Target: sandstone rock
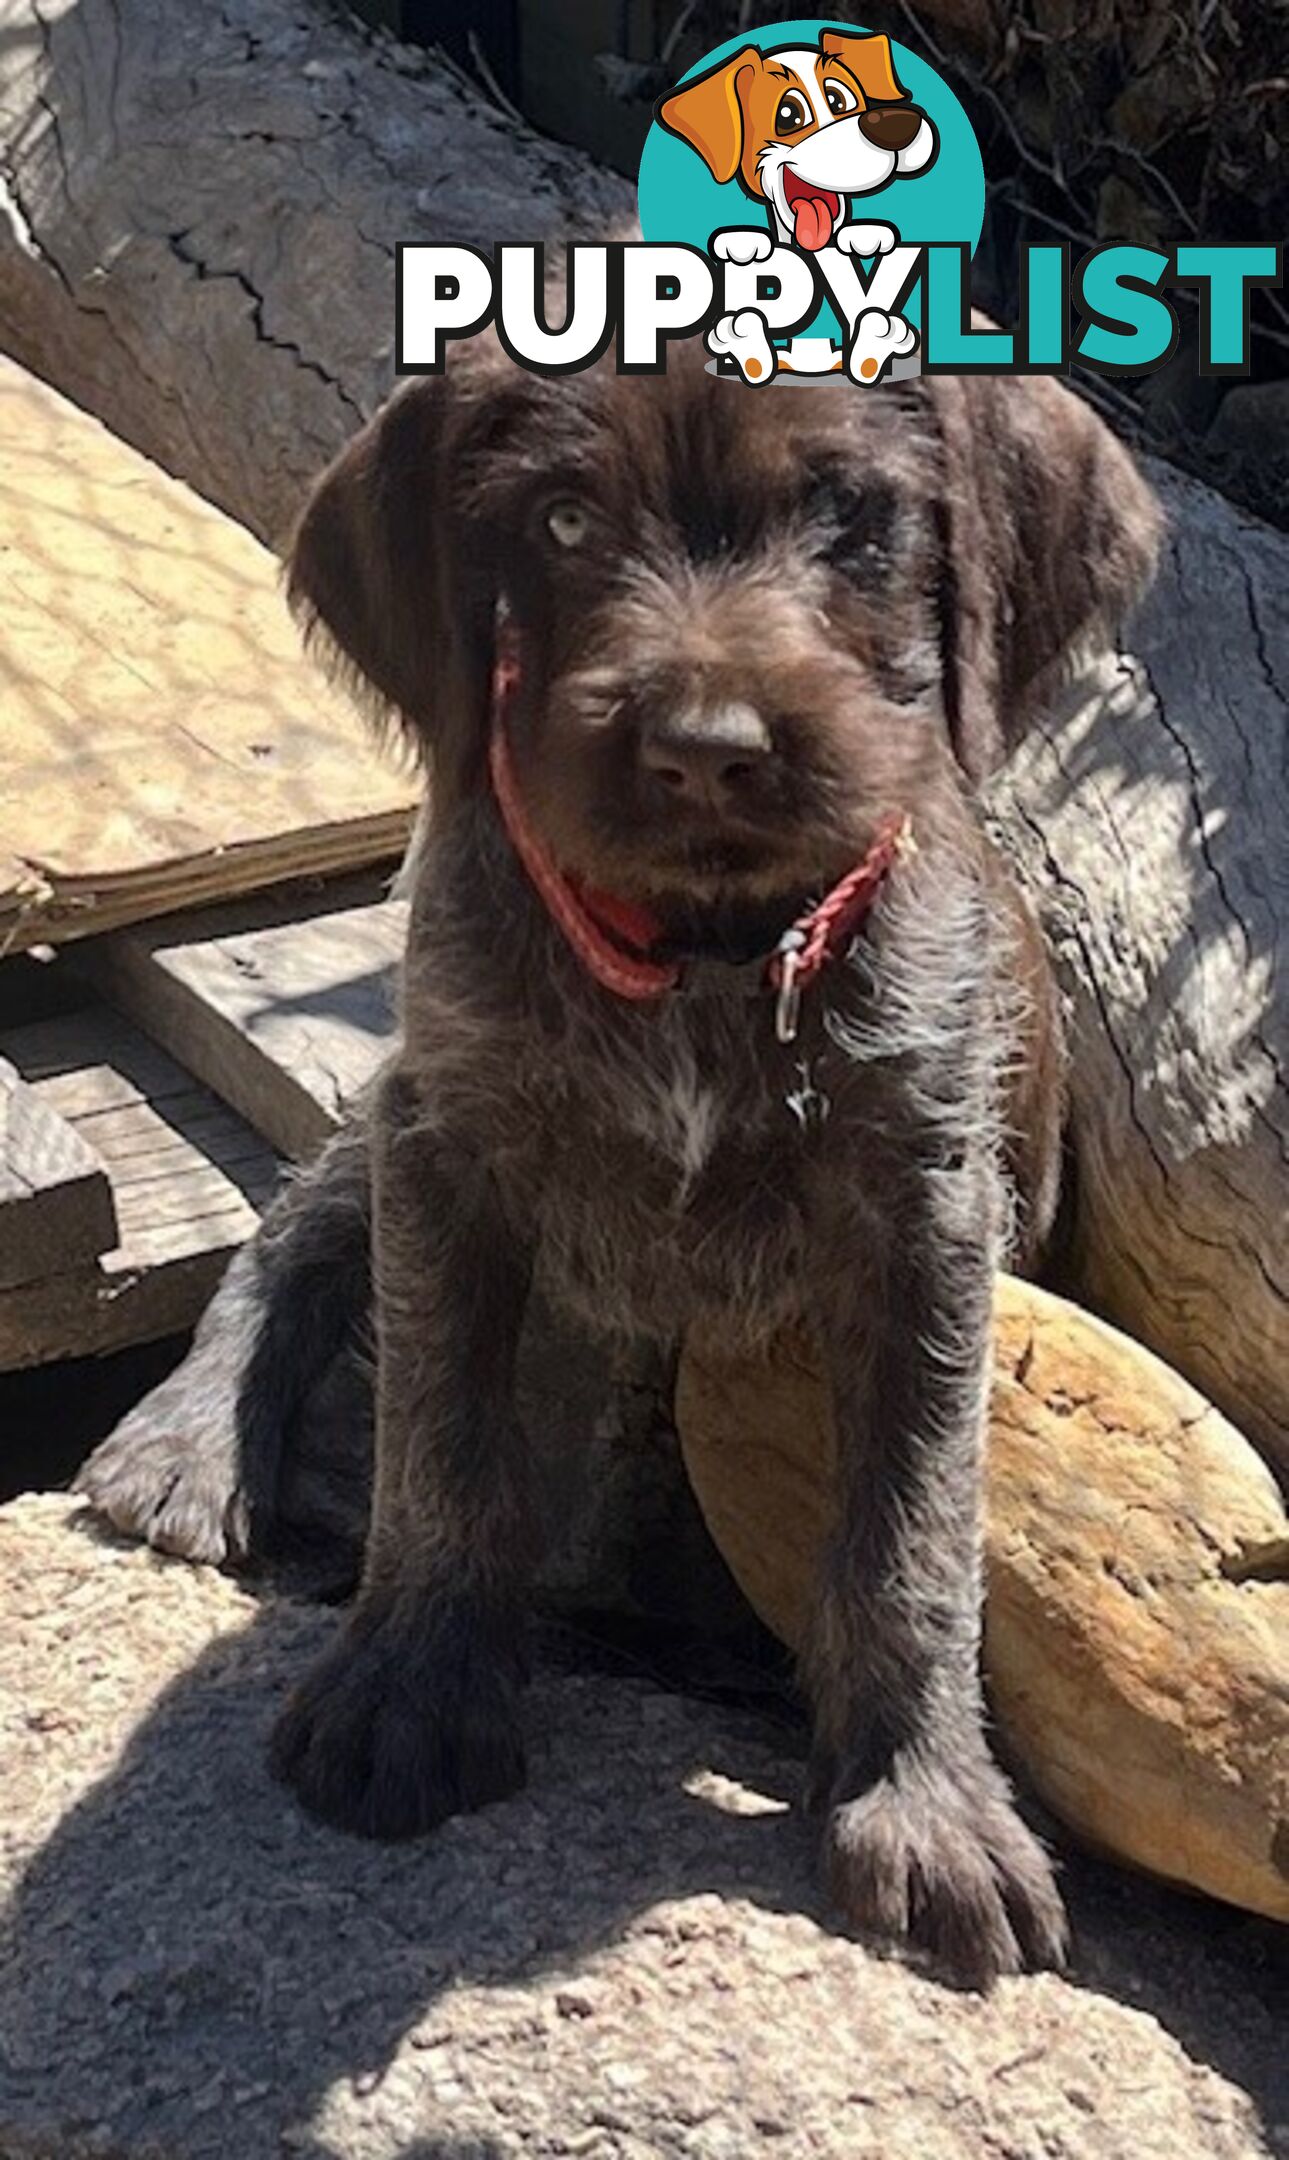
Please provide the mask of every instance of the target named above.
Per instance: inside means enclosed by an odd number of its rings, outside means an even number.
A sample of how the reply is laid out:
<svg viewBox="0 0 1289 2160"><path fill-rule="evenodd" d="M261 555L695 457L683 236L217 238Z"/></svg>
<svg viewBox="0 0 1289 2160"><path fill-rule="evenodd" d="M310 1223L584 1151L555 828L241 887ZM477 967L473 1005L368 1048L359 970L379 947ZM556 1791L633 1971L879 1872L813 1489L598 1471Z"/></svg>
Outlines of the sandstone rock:
<svg viewBox="0 0 1289 2160"><path fill-rule="evenodd" d="M1070 1875L1082 1984L1050 1977L1003 1983L990 1998L949 1992L823 1927L796 1818L784 1804L797 1783L796 1735L736 1711L585 1672L545 1670L532 1692L529 1791L418 1844L383 1849L317 1829L267 1777L262 1740L283 1688L336 1622L314 1608L258 1601L227 1579L93 1534L75 1503L49 1496L0 1509L0 2152L6 2160L415 2160L742 2160L765 2149L800 2160L1269 2160L1280 2040L1266 1929L1079 1862Z"/></svg>
<svg viewBox="0 0 1289 2160"><path fill-rule="evenodd" d="M1035 1788L1062 1819L1095 1843L1154 1872L1273 1918L1289 1920L1289 1524L1271 1473L1228 1423L1153 1355L1051 1294L1000 1278L988 1477L986 1661L1000 1730ZM833 1441L827 1395L807 1340L792 1339L763 1364L734 1364L714 1345L691 1340L680 1374L677 1414L687 1466L715 1539L753 1605L787 1643L798 1642L830 1511Z"/></svg>

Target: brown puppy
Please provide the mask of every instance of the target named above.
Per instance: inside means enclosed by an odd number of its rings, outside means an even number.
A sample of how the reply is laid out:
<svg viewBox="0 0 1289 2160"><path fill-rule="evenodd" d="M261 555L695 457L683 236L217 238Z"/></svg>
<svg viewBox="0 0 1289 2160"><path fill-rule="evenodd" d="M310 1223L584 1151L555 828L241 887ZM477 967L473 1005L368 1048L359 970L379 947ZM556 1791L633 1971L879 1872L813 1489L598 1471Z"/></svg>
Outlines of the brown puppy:
<svg viewBox="0 0 1289 2160"><path fill-rule="evenodd" d="M416 870L402 1040L370 1113L279 1206L215 1303L196 1356L207 1439L186 1457L170 1423L125 1427L88 1466L82 1487L121 1524L204 1553L273 1528L283 1443L310 1364L344 1334L371 1254L379 1366L374 1500L361 1589L338 1640L286 1708L272 1744L275 1768L324 1819L375 1836L406 1836L513 1790L524 1774L518 1703L528 1523L526 1448L511 1407L514 1349L532 1272L597 1325L674 1336L699 1312L747 1340L804 1309L821 1330L833 1377L843 1466L843 1513L805 1666L816 1721L812 1789L832 1891L852 1922L920 1945L971 1979L1060 1958L1064 1919L1045 1856L1019 1820L983 1735L979 1677L980 1468L994 1266L1037 1248L1055 1201L1059 1063L1050 991L1033 928L975 819L972 798L1069 647L1132 596L1152 554L1154 509L1128 458L1090 411L1050 382L915 380L870 399L786 385L761 398L706 373L698 350L672 351L667 378L531 378L482 345L397 397L326 474L301 524L291 564L292 599L381 713L407 728L431 768L432 813Z"/></svg>

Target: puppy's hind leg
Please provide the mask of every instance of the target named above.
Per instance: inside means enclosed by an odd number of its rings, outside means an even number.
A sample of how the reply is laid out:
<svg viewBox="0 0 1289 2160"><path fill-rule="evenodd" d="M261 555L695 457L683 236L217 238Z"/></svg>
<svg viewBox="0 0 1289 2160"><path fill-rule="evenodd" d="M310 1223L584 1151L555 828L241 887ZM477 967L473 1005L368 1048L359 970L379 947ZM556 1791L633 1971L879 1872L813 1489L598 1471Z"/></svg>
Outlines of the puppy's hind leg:
<svg viewBox="0 0 1289 2160"><path fill-rule="evenodd" d="M73 1488L115 1527L163 1550L197 1561L236 1567L274 1546L283 1453L291 1418L369 1301L369 1179L367 1130L357 1119L330 1143L311 1167L278 1192L252 1242L234 1257L180 1367L130 1411L80 1469Z"/></svg>

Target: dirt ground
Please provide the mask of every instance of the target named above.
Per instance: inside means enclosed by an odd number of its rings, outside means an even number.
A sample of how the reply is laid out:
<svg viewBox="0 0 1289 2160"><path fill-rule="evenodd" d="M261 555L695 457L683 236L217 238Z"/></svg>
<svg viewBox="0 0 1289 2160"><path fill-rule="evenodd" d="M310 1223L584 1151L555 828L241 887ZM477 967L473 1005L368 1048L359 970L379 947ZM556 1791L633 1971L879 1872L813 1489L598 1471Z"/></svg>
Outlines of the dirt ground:
<svg viewBox="0 0 1289 2160"><path fill-rule="evenodd" d="M1289 2151L1288 1986L1282 1938L1263 1924L1165 1892L1076 1855L1065 1870L1078 1945L1074 1974L1004 1983L988 1998L947 1990L826 1928L791 1800L800 1775L797 1734L775 1720L549 1659L531 1691L531 1782L525 1794L411 1847L369 1847L314 1827L268 1779L262 1741L276 1702L335 1617L281 1601L259 1604L232 1583L123 1546L88 1529L75 1502L43 1496L0 1509L0 2160L511 2160L511 2156L580 2155L596 2160L739 2160L754 2152L899 2160L1233 2160Z"/></svg>

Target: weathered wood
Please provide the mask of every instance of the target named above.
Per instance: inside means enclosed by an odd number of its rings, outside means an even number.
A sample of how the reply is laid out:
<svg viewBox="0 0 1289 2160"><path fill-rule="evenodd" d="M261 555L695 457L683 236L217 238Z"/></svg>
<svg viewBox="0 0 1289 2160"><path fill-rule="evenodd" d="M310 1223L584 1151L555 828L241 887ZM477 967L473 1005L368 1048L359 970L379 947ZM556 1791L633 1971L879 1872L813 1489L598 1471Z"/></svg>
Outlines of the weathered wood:
<svg viewBox="0 0 1289 2160"><path fill-rule="evenodd" d="M0 1291L94 1260L117 1241L117 1225L111 1189L104 1164L84 1136L22 1081L13 1065L0 1056Z"/></svg>
<svg viewBox="0 0 1289 2160"><path fill-rule="evenodd" d="M406 932L406 904L371 898L367 888L360 895L332 896L312 913L300 914L299 903L271 899L138 927L86 949L79 958L95 985L283 1152L298 1159L314 1152L376 1070L395 1031L394 988Z"/></svg>
<svg viewBox="0 0 1289 2160"><path fill-rule="evenodd" d="M1157 583L1130 628L1131 657L1114 658L1063 697L1017 751L997 796L1005 836L1039 904L1068 1001L1077 1224L1068 1286L1189 1376L1284 1471L1289 1472L1289 624L1289 539L1162 467L1152 468L1171 528Z"/></svg>
<svg viewBox="0 0 1289 2160"><path fill-rule="evenodd" d="M101 1163L115 1215L115 1232L93 1265L65 1263L65 1271L0 1291L0 1370L112 1350L192 1326L216 1288L232 1251L253 1231L278 1174L277 1158L264 1139L161 1050L104 1007L13 1029L0 1036L0 1049L13 1063L44 1113L65 1122L77 1143Z"/></svg>
<svg viewBox="0 0 1289 2160"><path fill-rule="evenodd" d="M1097 1844L1158 1874L1275 1918L1289 1920L1289 1520L1268 1468L1191 1386L1130 1340L1052 1296L1003 1277L996 1301L996 1364L988 1453L986 1661L994 1707L1005 1743L1056 1813ZM801 1645L835 1508L835 1447L830 1398L816 1350L806 1336L784 1338L767 1358L735 1358L717 1337L694 1335L682 1361L676 1409L685 1461L713 1536L752 1604L789 1645Z"/></svg>
<svg viewBox="0 0 1289 2160"><path fill-rule="evenodd" d="M8 0L0 52L0 345L271 543L280 541L316 471L386 393L392 375L395 243L443 238L489 249L500 239L595 238L633 216L633 190L576 151L542 139L466 89L440 59L401 48L340 12L277 0L83 0L66 11Z"/></svg>
<svg viewBox="0 0 1289 2160"><path fill-rule="evenodd" d="M0 636L5 784L0 796L0 950L86 934L200 899L401 855L420 788L410 774L381 761L347 703L304 658L281 597L275 561L250 536L19 368L0 359L0 514L5 580Z"/></svg>

